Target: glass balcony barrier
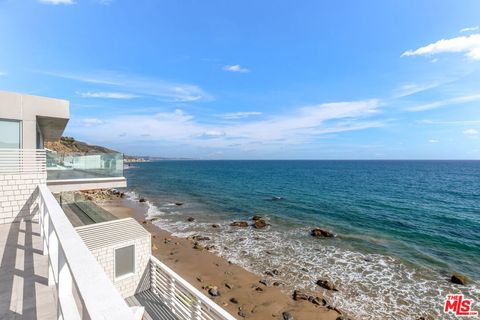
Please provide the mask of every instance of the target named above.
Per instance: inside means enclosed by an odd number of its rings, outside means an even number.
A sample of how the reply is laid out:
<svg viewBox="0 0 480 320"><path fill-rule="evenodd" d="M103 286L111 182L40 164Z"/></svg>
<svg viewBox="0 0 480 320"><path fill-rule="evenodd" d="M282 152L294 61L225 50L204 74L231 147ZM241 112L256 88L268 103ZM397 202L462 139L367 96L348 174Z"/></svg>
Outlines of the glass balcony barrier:
<svg viewBox="0 0 480 320"><path fill-rule="evenodd" d="M76 153L69 153L65 154L47 150L46 157L47 180L61 180L84 179L115 177L123 177L124 164L123 159L123 154L119 153L80 154Z"/></svg>

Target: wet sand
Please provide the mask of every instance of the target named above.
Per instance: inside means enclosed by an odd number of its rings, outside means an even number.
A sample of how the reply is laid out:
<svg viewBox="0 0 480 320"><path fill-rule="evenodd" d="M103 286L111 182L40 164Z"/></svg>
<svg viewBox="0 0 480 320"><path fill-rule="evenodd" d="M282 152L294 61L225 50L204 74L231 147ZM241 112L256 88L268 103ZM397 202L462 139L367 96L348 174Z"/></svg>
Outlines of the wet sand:
<svg viewBox="0 0 480 320"><path fill-rule="evenodd" d="M340 311L331 309L326 306L319 306L306 300L295 301L292 297L292 292L281 289L281 285L273 287L272 278L266 275L261 277L248 271L237 265L232 264L207 250L199 250L194 248L194 240L176 237L149 221L145 221L145 210L141 205L129 200L119 200L96 202L101 206L119 218L133 217L152 234L152 252L155 256L198 289L208 296L238 319L284 319L284 312L290 313L295 320L334 320L341 316ZM217 297L212 297L207 293L210 286L216 286L221 294ZM322 288L316 292L308 292L309 295L322 299ZM260 283L261 280L267 280L267 285Z"/></svg>

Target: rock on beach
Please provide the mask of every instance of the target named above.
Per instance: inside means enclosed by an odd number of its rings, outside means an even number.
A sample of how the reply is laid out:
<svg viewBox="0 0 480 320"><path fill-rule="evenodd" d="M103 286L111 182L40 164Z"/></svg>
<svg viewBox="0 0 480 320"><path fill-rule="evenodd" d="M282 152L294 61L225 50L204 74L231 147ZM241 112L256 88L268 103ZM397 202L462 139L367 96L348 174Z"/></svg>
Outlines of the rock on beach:
<svg viewBox="0 0 480 320"><path fill-rule="evenodd" d="M329 237L334 237L334 234L326 230L320 228L316 228L312 230L311 230L310 234L315 237L326 237L331 238Z"/></svg>

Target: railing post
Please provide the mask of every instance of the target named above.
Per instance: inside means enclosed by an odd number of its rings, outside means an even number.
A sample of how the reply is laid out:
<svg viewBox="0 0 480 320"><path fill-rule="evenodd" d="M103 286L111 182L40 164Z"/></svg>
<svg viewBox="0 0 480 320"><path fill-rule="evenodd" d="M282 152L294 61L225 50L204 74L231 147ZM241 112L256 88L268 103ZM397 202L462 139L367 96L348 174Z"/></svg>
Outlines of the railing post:
<svg viewBox="0 0 480 320"><path fill-rule="evenodd" d="M195 297L194 303L193 303L191 311L191 318L197 320L201 320L201 301L197 298Z"/></svg>
<svg viewBox="0 0 480 320"><path fill-rule="evenodd" d="M48 285L50 286L56 284L58 279L55 279L56 276L58 276L58 240L56 235L52 227L51 226L51 221L49 221L49 239L48 244L49 248L48 252L49 260L49 270Z"/></svg>
<svg viewBox="0 0 480 320"><path fill-rule="evenodd" d="M59 320L63 319L63 315L69 313L65 311L67 310L63 310L63 306L62 302L67 294L68 288L67 289L68 283L68 279L64 279L68 276L66 274L68 272L65 259L64 254L62 250L58 250L58 302L60 311L58 314L58 318ZM71 282L70 285L71 287Z"/></svg>
<svg viewBox="0 0 480 320"><path fill-rule="evenodd" d="M39 190L37 198L38 202L39 210L39 221L40 231L40 235L43 241L43 234L44 236L43 229L43 215L44 209L43 204L43 200L41 196L40 192Z"/></svg>
<svg viewBox="0 0 480 320"><path fill-rule="evenodd" d="M51 227L50 225L50 221L48 213L48 210L42 197L41 196L42 202L41 200L43 210L42 217L42 224L41 226L43 242L43 255L47 255L49 250L48 248L49 246L49 231Z"/></svg>
<svg viewBox="0 0 480 320"><path fill-rule="evenodd" d="M72 287L73 280L66 259L65 254L62 248L60 246L59 251L59 257L58 288L58 295L61 307L61 316L65 319L74 319L79 318L79 312L73 296Z"/></svg>
<svg viewBox="0 0 480 320"><path fill-rule="evenodd" d="M175 279L169 275L170 285L170 304L172 313L176 314L175 309Z"/></svg>
<svg viewBox="0 0 480 320"><path fill-rule="evenodd" d="M155 263L151 258L150 260L150 288L152 291L152 292L156 294L157 293L156 280L156 267Z"/></svg>

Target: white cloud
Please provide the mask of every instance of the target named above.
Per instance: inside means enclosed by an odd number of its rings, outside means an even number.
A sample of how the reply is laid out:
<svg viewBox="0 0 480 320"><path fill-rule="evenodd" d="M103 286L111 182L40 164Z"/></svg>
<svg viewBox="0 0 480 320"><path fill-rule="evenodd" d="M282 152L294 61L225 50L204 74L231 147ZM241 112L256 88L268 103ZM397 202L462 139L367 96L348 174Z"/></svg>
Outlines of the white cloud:
<svg viewBox="0 0 480 320"><path fill-rule="evenodd" d="M430 139L429 142L432 143L437 143L440 141L435 139Z"/></svg>
<svg viewBox="0 0 480 320"><path fill-rule="evenodd" d="M223 70L232 72L236 72L245 73L250 72L250 70L246 68L242 67L241 66L237 64L238 65L227 65L223 67Z"/></svg>
<svg viewBox="0 0 480 320"><path fill-rule="evenodd" d="M438 41L419 48L414 50L408 50L403 53L402 56L430 56L435 54L444 53L465 53L467 57L468 57L474 60L480 60L480 34L474 34L467 36L462 36L454 38L448 39L442 39Z"/></svg>
<svg viewBox="0 0 480 320"><path fill-rule="evenodd" d="M5 76L9 73L5 72L0 71L0 76Z"/></svg>
<svg viewBox="0 0 480 320"><path fill-rule="evenodd" d="M399 98L408 96L433 89L441 85L441 83L437 82L434 82L430 83L425 83L421 84L415 83L411 83L405 84L401 86L394 91L394 96L395 98Z"/></svg>
<svg viewBox="0 0 480 320"><path fill-rule="evenodd" d="M245 118L253 116L258 116L263 114L260 112L235 112L233 113L227 113L219 115L221 117L228 120L239 119Z"/></svg>
<svg viewBox="0 0 480 320"><path fill-rule="evenodd" d="M462 133L467 136L471 138L477 138L479 134L478 130L474 129L466 129L468 130L464 130Z"/></svg>
<svg viewBox="0 0 480 320"><path fill-rule="evenodd" d="M205 132L201 135L202 137L215 138L222 137L226 135L226 133L221 131L211 130Z"/></svg>
<svg viewBox="0 0 480 320"><path fill-rule="evenodd" d="M480 125L480 120L468 120L452 121L448 121L430 120L422 120L418 122L425 124L438 125L444 125L459 126L463 126Z"/></svg>
<svg viewBox="0 0 480 320"><path fill-rule="evenodd" d="M75 4L76 2L72 0L39 0L40 3L46 4L59 5L59 4L70 5Z"/></svg>
<svg viewBox="0 0 480 320"><path fill-rule="evenodd" d="M104 122L102 120L95 118L85 118L82 120L82 124L86 127L90 127L103 124Z"/></svg>
<svg viewBox="0 0 480 320"><path fill-rule="evenodd" d="M423 111L440 108L445 106L459 104L477 101L480 100L480 94L473 94L475 95L470 95L462 96L444 100L437 101L408 108L407 110L410 111L414 112Z"/></svg>
<svg viewBox="0 0 480 320"><path fill-rule="evenodd" d="M475 31L479 30L479 26L475 26L473 27L467 27L460 30L458 31L461 32L468 32Z"/></svg>
<svg viewBox="0 0 480 320"><path fill-rule="evenodd" d="M92 92L88 91L90 92L77 92L78 95L82 97L89 98L99 98L120 99L131 99L135 98L140 97L139 95L131 94L132 93L112 92Z"/></svg>
<svg viewBox="0 0 480 320"><path fill-rule="evenodd" d="M105 87L117 89L139 95L146 95L159 98L163 101L176 102L190 102L202 100L211 100L214 98L196 85L181 83L169 82L161 79L142 77L129 74L123 74L115 72L99 72L88 74L62 73L56 72L44 72L40 71L40 73L56 77L93 84Z"/></svg>
<svg viewBox="0 0 480 320"><path fill-rule="evenodd" d="M172 112L165 112L153 114L120 116L111 118L93 131L82 126L72 127L71 131L75 136L94 141L98 136L107 137L117 137L119 132L129 132L129 139L146 140L185 146L210 147L231 147L236 144L240 148L247 146L273 146L304 143L322 135L385 126L385 121L371 119L378 114L380 104L378 100L327 103L299 108L291 113L266 117L265 119L238 123L221 123L217 124L205 123L179 109Z"/></svg>

